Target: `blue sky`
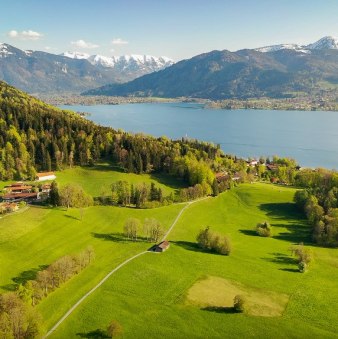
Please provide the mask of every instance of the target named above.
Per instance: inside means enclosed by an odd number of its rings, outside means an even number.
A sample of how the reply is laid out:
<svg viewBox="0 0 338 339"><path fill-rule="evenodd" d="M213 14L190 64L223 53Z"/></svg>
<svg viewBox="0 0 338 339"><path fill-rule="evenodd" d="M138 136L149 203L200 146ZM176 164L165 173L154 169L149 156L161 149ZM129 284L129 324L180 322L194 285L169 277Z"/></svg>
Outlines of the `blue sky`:
<svg viewBox="0 0 338 339"><path fill-rule="evenodd" d="M58 53L70 50L93 54L113 55L136 54L164 55L179 60L216 49L238 50L244 48L251 48L280 43L295 43L306 44L313 42L326 35L338 36L338 0L282 0L278 1L270 0L210 0L206 1L196 0L123 0L57 0L0 0L1 19L0 24L0 41L8 43L23 49L43 50Z"/></svg>

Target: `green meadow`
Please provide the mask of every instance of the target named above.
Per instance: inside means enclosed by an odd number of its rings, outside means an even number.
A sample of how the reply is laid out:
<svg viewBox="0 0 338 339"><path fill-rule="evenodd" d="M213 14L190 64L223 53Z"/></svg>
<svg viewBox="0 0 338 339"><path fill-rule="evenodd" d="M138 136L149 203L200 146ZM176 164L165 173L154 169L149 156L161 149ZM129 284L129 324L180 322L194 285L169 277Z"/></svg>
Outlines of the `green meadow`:
<svg viewBox="0 0 338 339"><path fill-rule="evenodd" d="M157 187L162 189L165 196L166 195L175 194L176 190L185 186L183 182L179 181L168 175L148 174L144 174L140 175L132 173L125 173L121 168L110 163L106 162L107 163L100 163L90 167L76 167L64 170L56 173L57 178L57 182L61 185L68 183L75 183L81 185L85 190L85 191L93 196L99 196L102 192L109 191L111 183L121 180L125 180L134 185L145 183L150 185L151 182L155 183Z"/></svg>
<svg viewBox="0 0 338 339"><path fill-rule="evenodd" d="M336 337L338 285L338 250L311 246L309 226L292 201L296 189L256 183L242 185L217 197L194 203L185 210L169 236L170 248L162 254L147 253L130 262L114 274L70 315L51 336L51 338L98 338L112 320L116 320L123 326L123 338L205 338L246 337L275 338ZM16 284L33 278L39 269L66 254L78 253L89 245L95 249L95 260L87 268L50 294L36 307L43 316L46 331L50 329L76 301L93 287L110 271L128 258L149 248L149 242L127 242L121 234L125 220L129 217L136 217L143 221L146 217L153 217L161 221L165 228L169 227L185 204L179 204L148 210L103 206L86 208L82 221L78 209L55 209L31 207L25 212L0 219L0 284L2 292L13 289ZM99 193L98 188L116 180L129 180L130 175L119 172L112 173L105 169L92 170L76 168L58 174L58 183L77 182L93 195ZM230 257L203 252L197 247L195 239L198 231L206 226L230 237L233 249ZM306 274L299 273L296 262L289 249L291 245L302 241L313 250L314 260ZM233 313L231 301L237 292L249 297L251 311L247 314ZM273 226L273 238L256 237L254 230L256 224L266 220ZM170 192L180 186L162 178L134 175L134 183L149 180L159 181Z"/></svg>

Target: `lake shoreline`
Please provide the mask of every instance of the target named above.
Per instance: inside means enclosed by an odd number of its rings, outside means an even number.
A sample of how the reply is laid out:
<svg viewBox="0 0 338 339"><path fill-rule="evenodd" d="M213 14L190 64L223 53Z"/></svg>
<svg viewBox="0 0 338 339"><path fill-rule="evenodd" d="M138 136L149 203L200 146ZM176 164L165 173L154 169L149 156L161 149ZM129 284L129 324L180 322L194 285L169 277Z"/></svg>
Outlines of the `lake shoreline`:
<svg viewBox="0 0 338 339"><path fill-rule="evenodd" d="M338 103L335 98L312 97L308 96L304 97L288 98L283 98L279 99L273 98L228 99L220 100L215 100L199 98L187 98L183 97L173 98L143 97L125 97L103 96L92 96L70 95L37 95L38 98L49 104L57 106L63 105L72 106L114 105L129 104L152 103L195 103L204 105L204 108L211 109L234 110L242 109L259 110L290 111L331 111L338 112Z"/></svg>
<svg viewBox="0 0 338 339"><path fill-rule="evenodd" d="M67 106L58 106L61 108L90 114L86 118L100 125L106 126L132 133L142 133L156 137L166 136L171 139L179 139L183 138L196 139L220 145L221 149L227 154L232 154L242 158L272 157L276 155L283 157L290 157L296 159L300 166L314 168L323 167L329 169L338 169L338 116L335 112L301 111L288 111L260 110L238 109L235 113L231 111L205 108L203 104L193 103L171 102L173 103L142 103L113 105Z"/></svg>

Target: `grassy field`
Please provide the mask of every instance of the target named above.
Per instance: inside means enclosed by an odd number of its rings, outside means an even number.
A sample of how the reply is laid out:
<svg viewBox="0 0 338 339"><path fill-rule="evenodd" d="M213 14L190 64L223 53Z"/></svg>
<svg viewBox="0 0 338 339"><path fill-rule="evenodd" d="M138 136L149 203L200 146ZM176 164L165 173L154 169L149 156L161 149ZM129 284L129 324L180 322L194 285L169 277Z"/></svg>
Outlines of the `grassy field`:
<svg viewBox="0 0 338 339"><path fill-rule="evenodd" d="M338 271L337 267L338 253L333 249L313 248L315 261L308 273L304 274L298 273L296 263L289 250L290 245L300 241L309 242L309 228L291 202L294 193L293 189L260 184L242 186L217 198L197 203L185 211L170 237L172 244L168 251L160 255L147 255L139 258L122 269L80 306L52 337L56 338L89 337L98 330L103 330L113 318L123 325L125 338L141 338L152 337L185 338L250 337L336 337L336 325L338 317L334 300L338 295ZM188 295L195 283L206 277L219 277L247 287L247 291L267 291L269 295L282 296L289 299L282 316L270 317L236 314L209 307L194 305L189 302ZM195 246L195 238L197 231L206 225L231 237L234 249L230 257L226 257L202 252ZM272 224L274 232L274 238L262 238L255 236L253 229L256 223L267 219ZM224 291L215 289L215 293L223 295Z"/></svg>
<svg viewBox="0 0 338 339"><path fill-rule="evenodd" d="M338 337L336 333L338 314L335 300L338 296L338 250L312 247L315 259L308 273L302 274L297 272L297 265L289 250L290 245L302 241L310 246L310 231L307 224L292 202L295 189L264 184L246 184L213 198L198 202L185 210L169 237L171 244L169 250L162 254L148 253L136 259L118 271L76 309L66 321L52 334L51 338L90 338L106 328L110 321L115 319L123 326L125 338L163 337L168 338L203 338L252 337L271 338ZM125 259L149 247L147 242L132 243L124 241L120 235L125 219L131 215L139 218L156 217L168 228L184 205L174 205L152 210L138 210L115 207L91 207L86 210L83 221L79 221L79 210L32 208L23 213L0 220L0 284L3 291L13 288L13 284L34 276L40 265L45 265L65 254L79 252L89 244L94 247L96 255L94 263L43 300L37 307L43 316L46 328L50 328L66 311L74 303L112 269ZM230 236L234 250L229 257L201 252L194 242L198 231L208 225L214 230ZM228 301L237 290L252 296L254 315L246 315L233 313L226 303L216 304L215 299ZM263 238L256 236L253 230L256 224L266 220L273 226L273 238ZM261 309L265 309L258 301L274 306L280 313L266 315ZM95 192L95 185L88 174L88 180L83 182L89 192ZM64 182L68 180L65 173ZM194 297L191 301L192 290Z"/></svg>
<svg viewBox="0 0 338 339"><path fill-rule="evenodd" d="M146 174L139 175L132 173L125 173L118 167L105 162L91 167L76 167L59 172L56 173L57 181L60 185L71 182L81 185L87 192L93 196L99 196L103 190L109 190L111 183L121 180L125 180L134 185L144 183L149 184L153 182L163 190L164 195L168 195L171 193L175 194L178 188L186 187L185 186L182 181L179 181L168 175Z"/></svg>

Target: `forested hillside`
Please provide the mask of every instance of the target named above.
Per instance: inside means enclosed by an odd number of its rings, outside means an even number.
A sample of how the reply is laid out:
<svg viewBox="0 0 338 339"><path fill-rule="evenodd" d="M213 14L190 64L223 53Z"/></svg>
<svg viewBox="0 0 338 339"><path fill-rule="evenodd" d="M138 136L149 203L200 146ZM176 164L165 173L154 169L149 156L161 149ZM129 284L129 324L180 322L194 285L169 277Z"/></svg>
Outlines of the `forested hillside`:
<svg viewBox="0 0 338 339"><path fill-rule="evenodd" d="M0 81L0 180L24 179L34 178L36 171L46 171L70 167L76 164L83 165L90 165L104 157L117 162L127 171L136 173L165 172L185 178L191 185L205 181L211 184L213 179L211 168L215 168L221 163L220 159L226 160L220 149L212 144L189 140L172 141L163 137L158 138L142 135L135 135L105 127L99 126L70 111L64 111L46 104Z"/></svg>

